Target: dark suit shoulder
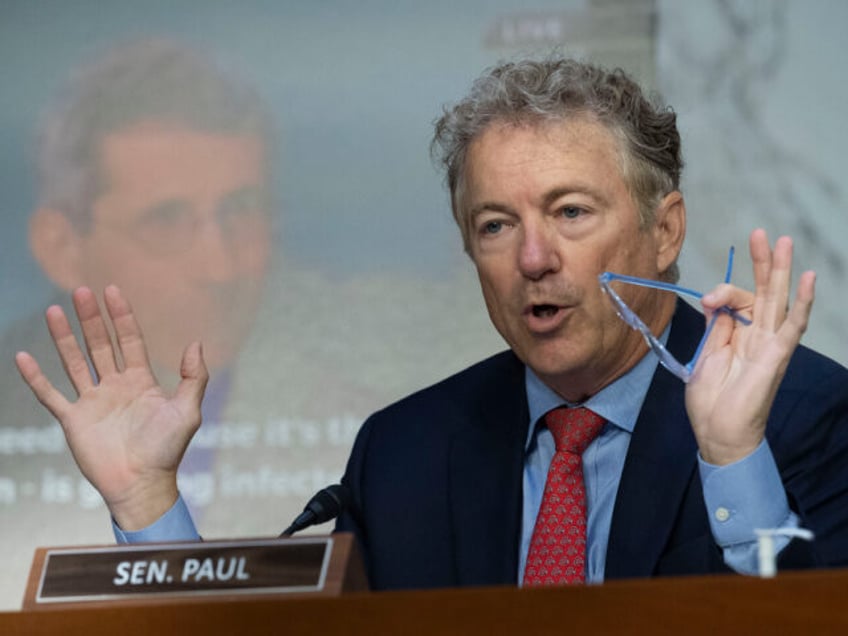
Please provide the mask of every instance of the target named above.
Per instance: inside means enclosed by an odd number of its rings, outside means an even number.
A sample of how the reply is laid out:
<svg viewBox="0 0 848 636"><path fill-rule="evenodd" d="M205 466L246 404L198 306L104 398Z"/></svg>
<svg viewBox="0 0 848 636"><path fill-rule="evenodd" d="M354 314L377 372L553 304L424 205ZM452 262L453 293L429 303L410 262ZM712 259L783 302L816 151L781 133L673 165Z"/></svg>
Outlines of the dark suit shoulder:
<svg viewBox="0 0 848 636"><path fill-rule="evenodd" d="M827 357L806 347L798 347L794 353L774 400L768 423L767 436L777 457L790 457L825 456L835 454L848 455L848 369Z"/></svg>
<svg viewBox="0 0 848 636"><path fill-rule="evenodd" d="M842 386L842 393L844 397L848 397L848 369L826 356L802 345L797 348L792 357L781 387L782 391L807 391L820 392L828 389L834 383Z"/></svg>
<svg viewBox="0 0 848 636"><path fill-rule="evenodd" d="M767 436L776 455L796 456L800 453L817 453L826 448L833 450L841 448L848 453L848 369L827 357L808 348L799 346L794 353L775 397L768 421ZM819 450L813 450L815 445L820 446Z"/></svg>
<svg viewBox="0 0 848 636"><path fill-rule="evenodd" d="M376 589L414 587L440 587L474 583L504 583L514 579L520 498L521 440L526 435L527 411L523 364L509 351L489 358L380 410L366 421L356 439L343 481L351 490L352 504L338 520L337 529L353 531L360 541L372 586ZM469 526L465 517L469 510L475 511L474 522Z"/></svg>
<svg viewBox="0 0 848 636"><path fill-rule="evenodd" d="M378 421L425 417L430 418L435 415L446 416L466 416L486 409L489 404L507 395L514 396L516 389L524 386L524 365L510 350L492 356L430 386L420 390L378 411L368 419Z"/></svg>

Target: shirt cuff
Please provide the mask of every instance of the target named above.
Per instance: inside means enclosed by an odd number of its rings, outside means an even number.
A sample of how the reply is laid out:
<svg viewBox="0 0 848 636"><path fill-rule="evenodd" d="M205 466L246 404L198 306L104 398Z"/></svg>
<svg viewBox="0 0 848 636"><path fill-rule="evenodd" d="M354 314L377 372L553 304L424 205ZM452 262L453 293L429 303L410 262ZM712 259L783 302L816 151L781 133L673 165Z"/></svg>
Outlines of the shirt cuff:
<svg viewBox="0 0 848 636"><path fill-rule="evenodd" d="M797 517L791 513L780 475L767 442L763 440L754 452L741 460L725 466L717 466L706 462L698 455L698 461L705 502L713 536L720 547L727 548L737 544L757 541L754 530L785 527L797 523Z"/></svg>
<svg viewBox="0 0 848 636"><path fill-rule="evenodd" d="M120 528L113 518L112 521L113 531L118 544L125 544L155 542L188 541L196 541L200 538L183 497L179 496L177 500L171 508L152 524L138 531L125 531Z"/></svg>

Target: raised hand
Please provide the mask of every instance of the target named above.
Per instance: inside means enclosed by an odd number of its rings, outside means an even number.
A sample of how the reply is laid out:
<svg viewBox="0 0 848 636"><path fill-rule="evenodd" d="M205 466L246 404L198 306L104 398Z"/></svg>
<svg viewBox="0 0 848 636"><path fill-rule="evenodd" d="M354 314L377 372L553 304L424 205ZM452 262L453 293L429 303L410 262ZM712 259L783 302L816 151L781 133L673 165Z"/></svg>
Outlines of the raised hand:
<svg viewBox="0 0 848 636"><path fill-rule="evenodd" d="M750 236L750 249L754 270L755 292L751 293L728 285L721 285L703 298L701 303L709 316L726 304L753 321L750 325L744 325L721 312L697 364L693 377L686 388L686 406L702 456L708 463L724 465L743 458L755 449L764 437L766 422L779 384L783 377L790 358L807 326L814 297L815 273L806 271L800 278L795 299L790 309L788 303L791 280L792 240L788 237L779 237L772 252L764 230L755 230Z"/></svg>
<svg viewBox="0 0 848 636"><path fill-rule="evenodd" d="M101 494L115 519L124 530L135 530L150 524L163 514L177 499L176 472L189 441L201 423L200 406L208 377L199 342L188 345L182 358L180 383L173 395L166 394L153 376L147 356L143 338L130 306L117 287L109 285L104 292L104 301L118 345L114 347L94 293L84 286L73 293L73 302L88 352L88 358L81 350L63 310L55 305L46 311L47 324L68 376L78 395L77 401L70 401L50 383L33 357L24 351L15 355L18 370L38 399L60 422L73 455L83 474Z"/></svg>

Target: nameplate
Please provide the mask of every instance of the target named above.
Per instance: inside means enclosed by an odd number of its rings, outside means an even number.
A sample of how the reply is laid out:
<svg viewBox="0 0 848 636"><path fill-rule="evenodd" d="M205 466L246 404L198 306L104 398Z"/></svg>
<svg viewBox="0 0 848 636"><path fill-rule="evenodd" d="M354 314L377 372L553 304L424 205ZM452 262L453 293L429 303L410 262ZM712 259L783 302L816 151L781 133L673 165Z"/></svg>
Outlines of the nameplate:
<svg viewBox="0 0 848 636"><path fill-rule="evenodd" d="M125 599L245 594L315 593L324 590L333 544L333 537L281 541L273 539L120 546L97 548L46 548L38 587L34 599L36 604L63 603Z"/></svg>

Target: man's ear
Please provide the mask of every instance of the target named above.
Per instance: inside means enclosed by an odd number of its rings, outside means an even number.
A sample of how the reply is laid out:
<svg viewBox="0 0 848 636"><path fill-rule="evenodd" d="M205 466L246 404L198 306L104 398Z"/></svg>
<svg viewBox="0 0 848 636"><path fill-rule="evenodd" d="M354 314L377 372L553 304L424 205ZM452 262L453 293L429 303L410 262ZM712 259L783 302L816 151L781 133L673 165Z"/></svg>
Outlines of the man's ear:
<svg viewBox="0 0 848 636"><path fill-rule="evenodd" d="M82 283L82 242L80 234L65 214L55 209L42 207L31 216L29 227L29 243L32 254L47 277L58 287L64 290L71 291Z"/></svg>
<svg viewBox="0 0 848 636"><path fill-rule="evenodd" d="M653 229L655 236L657 248L657 271L661 273L667 271L676 261L681 251L686 232L686 209L682 194L675 190L664 197L659 204L655 212L655 221Z"/></svg>

